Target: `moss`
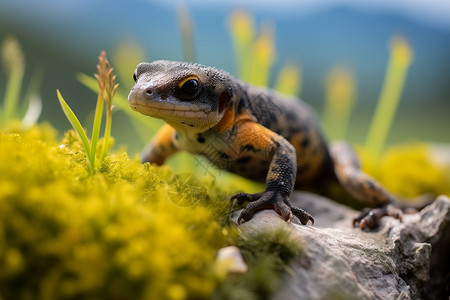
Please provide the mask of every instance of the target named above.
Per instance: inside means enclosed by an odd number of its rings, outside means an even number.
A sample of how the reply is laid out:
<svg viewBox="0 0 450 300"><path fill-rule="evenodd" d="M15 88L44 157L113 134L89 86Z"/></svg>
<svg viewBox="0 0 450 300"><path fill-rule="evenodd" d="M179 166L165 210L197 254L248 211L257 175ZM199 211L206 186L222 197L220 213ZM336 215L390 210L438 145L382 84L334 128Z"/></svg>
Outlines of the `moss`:
<svg viewBox="0 0 450 300"><path fill-rule="evenodd" d="M140 164L137 159L130 159L125 152L107 157L95 175L89 174L89 163L78 140L73 132L66 133L61 145L56 142L54 130L46 126L42 128L35 127L27 131L13 130L0 133L0 153L2 160L0 167L0 297L7 299L72 299L76 298L139 299L208 299L219 281L213 267L216 250L230 242L229 231L223 217L230 209L223 192L212 189L209 193L207 186L199 180L191 179L176 187L179 195L195 194L195 205L180 205L176 201L166 201L177 178L168 168Z"/></svg>

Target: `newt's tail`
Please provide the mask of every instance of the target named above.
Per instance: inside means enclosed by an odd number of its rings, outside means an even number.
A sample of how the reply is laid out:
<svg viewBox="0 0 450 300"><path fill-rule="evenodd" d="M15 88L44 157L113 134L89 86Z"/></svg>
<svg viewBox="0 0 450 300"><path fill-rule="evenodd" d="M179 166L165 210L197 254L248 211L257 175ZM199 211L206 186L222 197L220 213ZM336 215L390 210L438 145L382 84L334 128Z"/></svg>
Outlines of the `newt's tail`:
<svg viewBox="0 0 450 300"><path fill-rule="evenodd" d="M416 213L416 212L421 210L425 207L431 204L436 198L434 195L430 194L425 194L412 198L408 198L396 197L397 200L399 200L398 206L403 212L408 214L411 213Z"/></svg>

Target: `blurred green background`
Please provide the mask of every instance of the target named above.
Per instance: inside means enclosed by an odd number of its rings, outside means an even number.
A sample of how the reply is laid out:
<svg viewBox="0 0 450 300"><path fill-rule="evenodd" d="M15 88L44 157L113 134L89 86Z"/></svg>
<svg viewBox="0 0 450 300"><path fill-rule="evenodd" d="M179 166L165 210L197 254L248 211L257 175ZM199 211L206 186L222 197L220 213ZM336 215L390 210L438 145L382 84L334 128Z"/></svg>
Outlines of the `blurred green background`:
<svg viewBox="0 0 450 300"><path fill-rule="evenodd" d="M264 23L274 30L275 58L272 75L269 80L271 86L275 85L276 75L286 63L301 68L301 98L312 105L321 117L326 96L326 79L331 70L338 65L350 69L356 78L357 96L356 106L350 117L347 139L356 143L364 143L381 90L389 58L388 45L392 36L399 34L407 40L414 52L414 61L408 73L401 101L388 137L389 144L415 140L450 143L450 6L447 1L435 0L412 3L405 1L314 1L281 0L277 1L218 1L196 0L184 1L119 1L95 0L63 1L1 0L0 5L0 42L8 35L15 35L21 44L27 63L25 86L35 68L42 67L45 73L40 91L43 102L43 110L40 121L49 120L61 133L71 127L62 112L56 97L56 88L60 90L83 124L92 119L97 96L76 80L77 73L93 74L100 50L106 50L113 67L118 53L135 62L136 51L126 52L127 47L141 49L143 57L149 61L159 59L184 60L182 36L179 29L179 5L189 12L192 21L197 62L224 69L237 76L239 72L229 29L229 15L237 9L244 9L252 16L258 28ZM116 140L116 146L125 145L132 154L138 152L146 141L136 133L128 118L120 111L114 114L112 133ZM129 65L128 77L118 75L122 89L133 84L132 75L135 65ZM0 94L5 91L5 74L0 72Z"/></svg>

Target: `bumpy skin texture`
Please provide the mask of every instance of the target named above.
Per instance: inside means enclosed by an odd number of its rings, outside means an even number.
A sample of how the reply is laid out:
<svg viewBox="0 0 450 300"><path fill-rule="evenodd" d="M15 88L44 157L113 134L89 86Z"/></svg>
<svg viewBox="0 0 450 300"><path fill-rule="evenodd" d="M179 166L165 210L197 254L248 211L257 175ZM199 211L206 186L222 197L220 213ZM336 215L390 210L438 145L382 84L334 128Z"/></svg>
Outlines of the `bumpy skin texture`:
<svg viewBox="0 0 450 300"><path fill-rule="evenodd" d="M303 225L315 221L309 213L291 205L289 198L294 188L328 193L327 186L341 187L347 193L345 197L352 197L375 208L364 212L353 221L362 229L376 227L380 218L387 215L401 219L402 212L397 207L392 196L374 179L361 172L358 161L350 146L342 142L337 143L328 149L318 124L310 108L299 99L283 96L269 89L254 87L234 78L227 73L217 69L195 64L166 61L138 64L134 74L135 84L128 97L131 108L143 114L165 120L165 124L143 152L142 161L162 165L166 158L180 150L202 155L218 167L256 181L266 182L266 190L256 194L239 193L231 197L239 203L250 201L239 217L239 222L249 220L257 210L270 208L278 212L284 220L291 221L295 215Z"/></svg>

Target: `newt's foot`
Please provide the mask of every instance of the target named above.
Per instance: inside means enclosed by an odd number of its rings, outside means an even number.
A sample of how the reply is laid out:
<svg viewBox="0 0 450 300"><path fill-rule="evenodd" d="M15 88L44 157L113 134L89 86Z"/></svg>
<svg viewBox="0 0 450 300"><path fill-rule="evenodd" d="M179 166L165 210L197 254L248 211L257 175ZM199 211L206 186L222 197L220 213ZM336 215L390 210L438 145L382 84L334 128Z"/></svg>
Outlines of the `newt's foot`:
<svg viewBox="0 0 450 300"><path fill-rule="evenodd" d="M314 220L310 214L304 210L296 207L293 207L289 200L289 196L284 196L275 191L265 191L260 193L252 194L242 193L236 194L231 197L231 200L236 200L239 205L249 201L250 202L241 213L238 218L238 224L241 224L241 220L247 221L251 219L256 211L264 209L273 209L286 221L291 222L295 215L303 225L306 225L310 220L313 226Z"/></svg>
<svg viewBox="0 0 450 300"><path fill-rule="evenodd" d="M366 229L372 229L376 228L379 224L380 219L385 216L390 216L402 221L402 214L403 216L402 210L393 204L389 204L382 207L371 209L365 209L363 212L353 219L353 227L358 226L361 230Z"/></svg>

